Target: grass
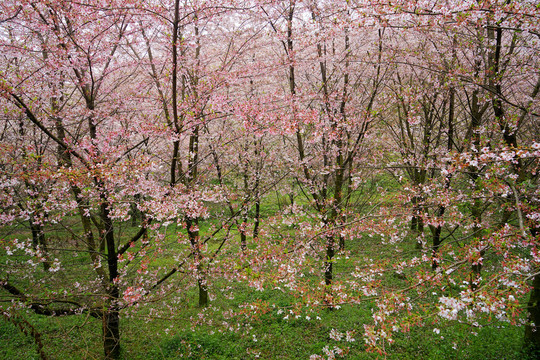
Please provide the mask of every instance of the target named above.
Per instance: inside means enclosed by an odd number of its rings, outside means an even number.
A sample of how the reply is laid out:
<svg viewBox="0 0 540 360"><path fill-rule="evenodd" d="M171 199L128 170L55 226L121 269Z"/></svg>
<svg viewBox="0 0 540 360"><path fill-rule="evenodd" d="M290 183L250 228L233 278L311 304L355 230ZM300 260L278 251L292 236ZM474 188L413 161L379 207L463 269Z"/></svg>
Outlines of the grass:
<svg viewBox="0 0 540 360"><path fill-rule="evenodd" d="M262 293L235 279L213 279L210 290L216 298L211 301L211 307L204 311L196 306L197 294L189 273L170 279L175 283L179 301L175 303L173 298L154 299L153 303L143 304L122 313L121 327L122 359L307 359L313 354L324 355L323 348L333 349L337 346L347 352L350 359L381 359L383 355L367 352L363 339L364 325L373 323L372 315L375 307L371 300L357 305L345 305L332 311L320 308L293 308L298 299L290 292L278 291L268 284ZM388 359L525 359L521 348L523 328L501 323L492 323L485 327L473 328L463 323L449 323L437 333L433 324L427 321L407 332L394 334L394 345L384 344ZM45 352L50 359L98 359L102 357L101 338L101 322L84 314L66 317L44 317L20 309L19 314L40 333ZM379 238L359 234L358 238L347 243L346 252L338 255L335 264L336 280L345 282L357 264L370 258L376 261L384 261L398 246L403 260L420 255L412 238L396 245L384 245ZM0 321L0 359L39 359L33 337L24 334L13 322L4 317ZM173 224L168 227L161 253L152 248L150 270L177 264L172 255L189 250L185 244L180 244L176 238L186 230ZM60 278L66 288L76 279L90 277L90 257L84 252L75 257L73 253L65 252L62 259L71 272ZM224 313L231 310L239 313L244 305L257 302L267 304L266 310L253 317L240 315L229 319ZM57 244L82 231L75 218L70 220L69 227L56 229L52 234ZM270 195L261 210L263 221L276 213L278 206L276 197ZM387 288L401 288L407 282L390 271L383 279ZM233 259L238 253L238 239L234 238L223 252ZM3 241L27 236L28 232L21 228L12 228ZM354 341L335 341L329 335L333 328L344 335L347 331ZM219 224L218 218L200 223L201 234L208 234L210 228ZM126 240L139 229L126 226L118 229ZM304 283L316 286L320 281L318 275L305 274ZM281 228L283 236L293 236L295 228ZM226 287L230 287L229 293L234 293L234 299L229 299L220 292ZM220 244L217 240L208 242L209 251L215 250ZM283 207L287 199L281 195L279 206ZM4 310L7 297L3 297L0 307ZM141 251L141 245L137 244L131 251ZM0 261L4 264L7 257L0 253ZM36 279L43 279L48 274L39 275L39 268Z"/></svg>
<svg viewBox="0 0 540 360"><path fill-rule="evenodd" d="M312 354L322 354L323 346L349 347L348 359L375 359L382 358L379 354L365 352L361 336L363 322L369 322L370 310L346 306L341 309L319 313L320 320L314 317L309 320L304 318L285 320L273 311L252 324L249 334L241 331L233 332L229 331L219 332L205 325L192 329L188 321L179 324L175 321L161 320L145 321L141 319L122 319L122 359L307 359ZM477 336L472 335L469 328L463 325L456 325L445 329L436 335L430 326L415 328L409 333L396 335L394 345L388 349L388 359L523 359L521 348L522 329L503 325L480 329ZM86 322L81 318L73 317L52 319L28 315L29 320L41 331L46 354L52 359L89 359L100 358L101 350L99 343L99 322L94 319ZM5 321L0 321L0 359L38 359L33 341L28 336L24 336L14 325ZM341 330L358 329L354 342L348 343L332 341L328 334L333 329ZM166 328L173 328L168 334L164 332Z"/></svg>

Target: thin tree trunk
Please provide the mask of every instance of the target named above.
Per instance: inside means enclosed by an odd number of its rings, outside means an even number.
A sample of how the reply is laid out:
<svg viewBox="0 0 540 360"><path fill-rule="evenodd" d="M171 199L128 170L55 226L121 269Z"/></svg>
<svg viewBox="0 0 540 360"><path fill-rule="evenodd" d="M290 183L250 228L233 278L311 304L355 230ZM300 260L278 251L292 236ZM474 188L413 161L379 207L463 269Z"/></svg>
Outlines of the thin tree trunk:
<svg viewBox="0 0 540 360"><path fill-rule="evenodd" d="M200 245L199 240L198 219L191 219L186 216L186 223L188 234L188 236L192 250L193 256L196 262L196 271L197 281L199 292L199 296L198 303L199 307L207 307L209 300L208 291L206 277L204 273L204 268L202 265L202 255L199 246Z"/></svg>
<svg viewBox="0 0 540 360"><path fill-rule="evenodd" d="M253 232L253 238L254 240L258 239L259 235L260 217L260 200L257 194L257 197L255 201L255 214Z"/></svg>
<svg viewBox="0 0 540 360"><path fill-rule="evenodd" d="M105 358L107 360L114 360L119 359L120 355L120 318L118 308L116 305L112 305L110 308L104 311L102 320L103 338L103 343ZM118 288L115 286L110 295L118 298Z"/></svg>
<svg viewBox="0 0 540 360"><path fill-rule="evenodd" d="M103 315L103 342L105 357L107 360L112 359L118 359L120 354L120 318L119 314L118 301L120 293L118 287L115 283L118 277L118 259L114 235L114 229L112 221L109 215L109 206L102 188L101 200L101 220L104 226L105 235L104 238L107 249L107 262L109 275L109 279L107 292L109 297L108 303L108 308Z"/></svg>
<svg viewBox="0 0 540 360"><path fill-rule="evenodd" d="M259 158L261 151L260 146L262 149L262 138L258 143L254 140L255 146L255 157L257 162L256 164L255 179L253 193L254 191L255 210L254 219L253 236L253 240L258 239L259 235L260 217L260 180L263 164L263 160Z"/></svg>
<svg viewBox="0 0 540 360"><path fill-rule="evenodd" d="M249 208L248 207L248 203L250 190L249 188L248 167L248 163L247 158L244 162L243 171L244 196L242 203L241 214L242 212L242 220L240 232L241 242L241 249L244 253L247 249L247 237L246 233L247 229L248 213ZM239 158L240 162L243 162L241 157ZM245 149L247 152L247 144Z"/></svg>
<svg viewBox="0 0 540 360"><path fill-rule="evenodd" d="M468 137L474 147L477 151L480 149L481 141L479 131L482 121L483 114L488 108L489 104L481 105L477 88L472 93L471 116L471 124L468 133ZM471 266L470 288L475 291L478 287L477 283L481 275L482 265L481 259L484 255L484 251L480 251L479 255L480 261L476 264ZM479 232L481 226L482 204L479 199L475 199L471 209L472 218ZM480 176L479 169L474 166L469 166L469 177L474 183L475 189L478 185L477 180ZM478 60L475 64L475 72L478 73L480 68L480 63Z"/></svg>
<svg viewBox="0 0 540 360"><path fill-rule="evenodd" d="M331 236L327 236L326 253L326 259L324 264L325 274L324 272L325 284L328 288L332 285L333 277L333 259L335 254L334 241L335 240L333 235L329 235Z"/></svg>
<svg viewBox="0 0 540 360"><path fill-rule="evenodd" d="M482 268L483 258L485 254L485 250L480 250L478 255L479 259L475 265L474 263L471 267L472 272L470 282L470 287L473 291L478 289L478 283L480 280ZM481 231L482 211L481 206L482 208L482 204L479 199L475 199L473 206L471 210L472 217L476 225L476 231ZM481 238L481 233L480 235L476 238Z"/></svg>
<svg viewBox="0 0 540 360"><path fill-rule="evenodd" d="M433 232L432 255L432 269L435 270L437 269L439 265L437 259L439 255L439 248L441 244L442 221L442 217L444 214L446 209L444 205L440 204L437 212L437 216L439 219L439 223ZM449 98L448 121L448 128L447 151L450 153L453 147L453 131L454 115L455 111L454 107L455 99L455 95L454 88L450 88ZM445 180L445 184L444 188L447 190L450 185L451 177L448 175L446 175Z"/></svg>
<svg viewBox="0 0 540 360"><path fill-rule="evenodd" d="M422 212L420 204L422 200L420 196L414 195L411 201L413 205L413 215L411 221L410 227L416 240L416 249L422 249L423 247L422 235L424 230L424 223L422 215Z"/></svg>
<svg viewBox="0 0 540 360"><path fill-rule="evenodd" d="M532 288L528 303L528 321L525 327L524 341L526 350L531 359L538 358L540 357L540 274L533 277ZM532 237L537 237L540 233L540 228L532 228L530 230Z"/></svg>
<svg viewBox="0 0 540 360"><path fill-rule="evenodd" d="M531 359L540 357L540 284L540 275L536 275L533 279L532 288L528 303L528 322L525 328L525 333L524 337L526 350L531 356Z"/></svg>
<svg viewBox="0 0 540 360"><path fill-rule="evenodd" d="M43 267L45 271L49 270L50 266L50 262L48 258L48 249L45 234L43 229L43 225L35 223L33 217L29 220L32 234L32 243L34 250L39 246L40 250L45 258L46 259L43 263Z"/></svg>

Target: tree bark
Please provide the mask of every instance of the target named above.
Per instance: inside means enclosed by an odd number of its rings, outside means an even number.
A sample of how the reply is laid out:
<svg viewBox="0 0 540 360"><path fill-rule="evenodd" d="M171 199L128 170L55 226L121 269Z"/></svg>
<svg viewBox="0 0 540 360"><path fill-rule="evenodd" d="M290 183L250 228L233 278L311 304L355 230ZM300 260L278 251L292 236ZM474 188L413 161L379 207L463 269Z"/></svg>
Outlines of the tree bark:
<svg viewBox="0 0 540 360"><path fill-rule="evenodd" d="M528 303L528 322L525 328L525 334L524 338L526 351L531 355L531 359L540 357L540 284L540 275L536 275L533 279L532 289Z"/></svg>
<svg viewBox="0 0 540 360"><path fill-rule="evenodd" d="M204 273L204 269L201 263L203 258L199 247L200 245L199 238L198 223L198 219L191 219L188 217L185 218L188 233L188 237L192 248L192 253L194 258L196 262L196 271L197 281L199 292L198 307L207 307L209 300L208 291L206 277Z"/></svg>
<svg viewBox="0 0 540 360"><path fill-rule="evenodd" d="M331 235L327 237L326 252L326 258L324 266L325 270L324 276L325 280L325 285L328 287L332 285L333 277L333 258L335 254L334 243L334 237L335 236Z"/></svg>
<svg viewBox="0 0 540 360"><path fill-rule="evenodd" d="M33 217L29 220L32 234L32 243L34 250L39 246L41 251L46 259L43 263L43 267L46 272L50 267L50 263L48 259L48 251L46 239L45 234L43 229L43 225L35 223Z"/></svg>
<svg viewBox="0 0 540 360"><path fill-rule="evenodd" d="M103 335L103 343L105 358L107 360L114 360L119 359L120 355L120 318L118 308L115 304L108 309L108 310L103 313L102 325ZM112 289L112 293L116 293L116 297L118 297L118 289L119 288L115 287Z"/></svg>
<svg viewBox="0 0 540 360"><path fill-rule="evenodd" d="M118 258L114 235L114 228L113 223L109 215L109 204L107 201L102 184L99 181L98 184L101 189L101 220L103 224L105 233L104 240L107 250L107 262L109 275L107 293L109 297L107 302L108 308L103 315L103 342L105 357L107 360L112 359L118 359L120 354L120 320L118 304L120 293L119 289L116 283L118 276Z"/></svg>

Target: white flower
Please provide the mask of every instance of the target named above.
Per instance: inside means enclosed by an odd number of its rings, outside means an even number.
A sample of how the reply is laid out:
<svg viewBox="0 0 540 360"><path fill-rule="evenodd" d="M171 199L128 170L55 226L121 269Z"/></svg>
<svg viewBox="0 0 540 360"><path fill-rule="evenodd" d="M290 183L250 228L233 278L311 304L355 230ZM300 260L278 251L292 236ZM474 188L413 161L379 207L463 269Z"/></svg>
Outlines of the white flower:
<svg viewBox="0 0 540 360"><path fill-rule="evenodd" d="M439 334L440 332L441 331L437 328L434 328L433 331L434 333Z"/></svg>
<svg viewBox="0 0 540 360"><path fill-rule="evenodd" d="M344 335L337 330L336 329L332 329L329 334L330 338L334 340L339 341L342 339L343 336Z"/></svg>

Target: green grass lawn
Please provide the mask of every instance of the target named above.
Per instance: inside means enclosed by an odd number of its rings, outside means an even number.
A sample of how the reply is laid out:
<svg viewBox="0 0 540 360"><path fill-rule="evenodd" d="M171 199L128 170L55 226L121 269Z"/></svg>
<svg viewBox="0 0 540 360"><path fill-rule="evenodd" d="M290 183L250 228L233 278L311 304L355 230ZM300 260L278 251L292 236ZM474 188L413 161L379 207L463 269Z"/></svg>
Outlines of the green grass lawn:
<svg viewBox="0 0 540 360"><path fill-rule="evenodd" d="M213 298L208 309L197 308L197 292L188 269L169 280L174 286L175 296L156 298L149 302L124 310L121 317L121 359L307 359L314 354L326 357L324 349L333 350L340 348L347 359L523 359L522 346L523 328L506 323L492 322L476 329L464 323L450 322L437 330L428 318L406 333L396 332L393 336L394 344L384 344L385 355L367 352L363 336L365 324L371 324L375 306L372 300L357 304L344 304L338 309L329 310L322 307L302 307L303 302L294 292L276 289L275 284L266 283L263 291L259 291L236 279L211 278L210 291ZM39 359L34 338L28 334L31 327L39 332L44 351L49 359L102 359L101 322L85 314L63 317L46 317L21 309L16 314L24 319L22 329L16 325L22 321L11 320L6 316L0 317L0 359ZM334 272L336 281L346 284L358 264L365 264L367 259L383 261L398 254L404 260L421 255L412 238L396 244L384 244L379 237L359 234L357 238L347 242L345 252L336 255ZM164 231L165 235L159 248L150 246L146 249L150 258L149 269L161 274L179 262L174 256L182 253L189 254L189 246L177 240L186 234L180 225L171 224ZM71 271L59 278L67 289L71 282L92 276L89 254L53 251ZM58 226L50 232L51 248L60 247L67 251L73 245L73 235L82 232L79 222L74 218L62 226ZM263 227L268 219L287 204L288 198L271 195L261 210ZM239 252L239 239L236 234L222 251L222 261L235 261ZM401 288L406 285L406 278L390 271L381 279L388 289ZM213 218L199 223L202 240L219 226L221 219ZM321 269L312 274L304 273L302 279L302 285L315 289L321 281ZM277 241L287 236L294 240L295 226L281 227L279 236L270 228L264 229ZM27 229L14 227L6 231L2 241L29 236ZM129 239L139 228L125 224L117 227L118 238ZM218 248L226 232L222 229L208 243L207 251L210 255ZM254 316L244 307L255 303L264 305L264 310ZM0 298L0 310L8 306L9 298L3 294ZM344 337L339 341L331 339L329 334L334 329ZM37 279L44 279L49 275L38 268L35 275ZM140 241L131 251L135 253L143 250ZM237 267L239 272L246 272L248 268L246 264ZM321 259L311 259L313 265L320 267ZM4 265L8 257L0 253L0 262ZM373 197L372 201L391 201L389 194L384 200ZM272 266L266 266L260 271L273 271ZM436 301L436 298L425 298L419 302ZM308 203L299 197L302 206ZM20 284L30 286L21 278ZM250 243L251 250L259 245ZM233 224L231 233L237 232ZM233 311L237 316L228 316Z"/></svg>

